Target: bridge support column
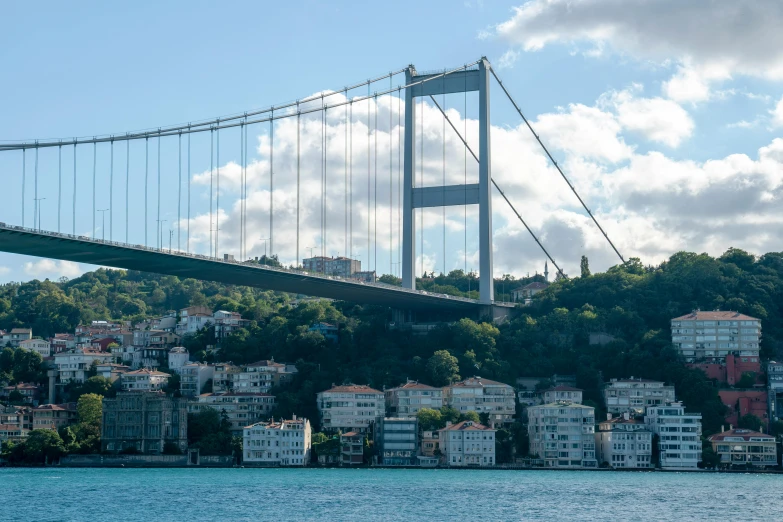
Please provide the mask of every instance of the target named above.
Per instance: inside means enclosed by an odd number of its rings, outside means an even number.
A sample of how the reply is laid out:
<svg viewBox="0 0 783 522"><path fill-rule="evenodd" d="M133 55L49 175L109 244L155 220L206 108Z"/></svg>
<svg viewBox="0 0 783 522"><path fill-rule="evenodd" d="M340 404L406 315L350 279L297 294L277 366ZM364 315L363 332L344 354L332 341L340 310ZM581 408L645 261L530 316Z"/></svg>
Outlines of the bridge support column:
<svg viewBox="0 0 783 522"><path fill-rule="evenodd" d="M484 304L491 304L494 300L492 229L491 180L490 118L490 77L489 64L483 58L479 64L479 239L480 261L480 302Z"/></svg>
<svg viewBox="0 0 783 522"><path fill-rule="evenodd" d="M415 156L415 106L413 89L407 88L405 94L405 118L403 192L402 254L402 284L403 288L415 289L416 285L415 272L415 242L413 196L413 187ZM410 84L416 73L415 69L411 64L406 71L406 84Z"/></svg>

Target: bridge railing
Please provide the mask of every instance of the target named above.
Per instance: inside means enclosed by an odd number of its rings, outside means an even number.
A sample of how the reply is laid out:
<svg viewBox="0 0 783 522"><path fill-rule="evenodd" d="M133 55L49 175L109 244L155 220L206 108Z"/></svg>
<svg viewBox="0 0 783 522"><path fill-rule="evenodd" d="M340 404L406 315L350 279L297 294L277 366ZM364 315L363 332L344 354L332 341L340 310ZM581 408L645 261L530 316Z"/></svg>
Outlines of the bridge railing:
<svg viewBox="0 0 783 522"><path fill-rule="evenodd" d="M0 222L0 227L9 230L16 230L34 234L79 241L95 244L115 246L121 248L145 251L161 254L243 266L250 268L284 273L304 275L314 278L324 280L338 281L349 284L374 287L383 289L420 295L426 295L469 303L478 304L477 300L463 297L421 290L415 290L379 282L360 281L355 279L317 273L294 268L277 267L266 265L260 265L255 262L232 259L225 259L199 254L184 252L180 250L157 248L89 237L85 236L34 229Z"/></svg>

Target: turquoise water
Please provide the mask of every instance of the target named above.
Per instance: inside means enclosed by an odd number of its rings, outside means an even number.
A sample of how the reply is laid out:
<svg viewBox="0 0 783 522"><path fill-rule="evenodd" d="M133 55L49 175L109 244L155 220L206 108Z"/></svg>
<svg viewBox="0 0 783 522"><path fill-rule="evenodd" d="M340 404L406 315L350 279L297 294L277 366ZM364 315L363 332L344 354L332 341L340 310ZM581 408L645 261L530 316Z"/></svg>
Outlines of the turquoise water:
<svg viewBox="0 0 783 522"><path fill-rule="evenodd" d="M164 521L337 520L341 521L442 520L599 520L698 520L706 519L779 520L783 517L783 475L546 471L331 469L5 469L0 468L0 521L79 521L83 520Z"/></svg>

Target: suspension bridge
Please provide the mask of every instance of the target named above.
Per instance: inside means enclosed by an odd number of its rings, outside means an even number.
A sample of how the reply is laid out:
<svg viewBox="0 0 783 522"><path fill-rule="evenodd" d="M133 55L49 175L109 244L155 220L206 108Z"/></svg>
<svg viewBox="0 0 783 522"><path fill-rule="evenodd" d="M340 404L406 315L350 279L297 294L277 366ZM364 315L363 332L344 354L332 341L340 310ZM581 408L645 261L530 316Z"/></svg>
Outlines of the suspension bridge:
<svg viewBox="0 0 783 522"><path fill-rule="evenodd" d="M547 148L489 62L484 58L456 68L421 75L412 65L366 81L280 105L197 122L101 136L0 142L8 205L0 211L0 251L70 261L200 279L390 307L400 310L437 310L488 313L488 308L510 306L494 300L492 245L492 186L501 196L560 275L564 273L491 174L490 93L493 79L622 263L624 259ZM433 219L433 209L442 209L442 271L447 272L447 207L461 207L465 235L460 249L468 266L468 207L478 207L476 222L479 259L479 300L416 290L416 274L425 273L425 219ZM323 268L336 250L339 258L356 267L364 255L365 271L331 272ZM437 116L443 149L434 151L423 121ZM462 165L447 165L447 142L462 149ZM402 286L379 283L375 275L388 267L387 273L400 276ZM269 266L250 256L264 245L263 262L271 255L283 265ZM468 99L479 123L468 128ZM9 167L12 154L18 154L18 167ZM254 147L248 135L258 131Z"/></svg>

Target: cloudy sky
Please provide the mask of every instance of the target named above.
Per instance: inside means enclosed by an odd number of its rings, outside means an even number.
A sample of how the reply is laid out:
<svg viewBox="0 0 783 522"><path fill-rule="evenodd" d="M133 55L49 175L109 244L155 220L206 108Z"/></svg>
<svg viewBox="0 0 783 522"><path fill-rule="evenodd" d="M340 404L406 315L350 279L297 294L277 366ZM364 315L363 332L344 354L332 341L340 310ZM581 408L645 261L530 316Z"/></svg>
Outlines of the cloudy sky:
<svg viewBox="0 0 783 522"><path fill-rule="evenodd" d="M77 10L52 2L42 10L13 5L0 22L0 56L7 81L0 84L0 116L0 140L113 134L237 113L325 93L328 111L277 121L272 141L268 123L250 126L247 136L247 252L254 257L270 249L287 263L322 250L331 255L350 253L380 273L399 273L399 143L404 109L395 93L360 101L367 87L348 91L349 106L343 87L414 64L419 71L443 70L486 56L622 254L656 264L678 250L719 254L733 245L757 253L781 250L783 135L783 6L779 1L679 0L538 0L511 2L469 0L370 6L360 2L310 3L267 8L250 2L112 6L84 3ZM219 233L218 253L239 253L244 136L236 128L217 135L198 134L188 138L100 146L41 150L27 152L24 199L21 152L0 153L0 173L5 181L0 221L17 224L33 225L37 174L42 228L124 241L171 246L191 250L207 254ZM577 273L580 255L587 255L595 272L619 261L495 84L492 93L492 174L565 272ZM476 208L430 209L417 219L417 272L478 268ZM477 165L435 106L427 103L418 113L424 161L417 166L417 184L436 186L476 181ZM543 270L544 256L496 191L493 197L495 272L521 275ZM91 266L0 253L0 281L74 277ZM453 123L477 152L477 98L474 94L440 97ZM371 94L403 84L400 75L372 85ZM270 170L274 171L274 222L270 239ZM299 174L299 232L297 241L297 169ZM98 180L93 204L93 168ZM219 214L216 186L220 168Z"/></svg>

